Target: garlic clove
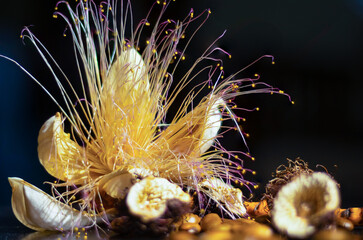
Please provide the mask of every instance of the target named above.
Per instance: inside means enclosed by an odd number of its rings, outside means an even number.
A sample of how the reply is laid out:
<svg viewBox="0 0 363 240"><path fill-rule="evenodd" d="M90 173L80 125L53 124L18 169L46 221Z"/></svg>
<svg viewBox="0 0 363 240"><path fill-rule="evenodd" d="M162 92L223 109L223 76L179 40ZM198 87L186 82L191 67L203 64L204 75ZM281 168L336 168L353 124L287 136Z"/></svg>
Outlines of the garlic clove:
<svg viewBox="0 0 363 240"><path fill-rule="evenodd" d="M167 209L169 200L176 200L180 201L181 205L190 207L189 206L191 203L191 199L190 195L184 192L178 185L174 184L163 178L147 177L132 186L128 194L126 199L126 203L129 209L130 213L140 218L145 223L159 218L163 216Z"/></svg>
<svg viewBox="0 0 363 240"><path fill-rule="evenodd" d="M100 217L92 216L84 212L81 212L57 200L36 187L19 178L13 177L8 179L12 188L12 205L13 211L18 220L26 226L37 231L43 231L47 230L54 231L66 231L71 230L76 227L84 227L94 225L99 218Z"/></svg>
<svg viewBox="0 0 363 240"><path fill-rule="evenodd" d="M246 216L246 209L243 203L243 195L241 190L230 185L224 182L220 179L214 177L212 178L203 180L198 186L205 193L213 200L218 203L223 202L228 211L239 216Z"/></svg>
<svg viewBox="0 0 363 240"><path fill-rule="evenodd" d="M40 130L38 138L38 155L40 162L44 167L48 173L57 178L64 181L73 181L75 184L83 182L88 175L87 164L86 158L82 155L86 153L78 144L70 139L70 136L63 131L62 122L60 113L56 113L56 115L48 119L43 125Z"/></svg>

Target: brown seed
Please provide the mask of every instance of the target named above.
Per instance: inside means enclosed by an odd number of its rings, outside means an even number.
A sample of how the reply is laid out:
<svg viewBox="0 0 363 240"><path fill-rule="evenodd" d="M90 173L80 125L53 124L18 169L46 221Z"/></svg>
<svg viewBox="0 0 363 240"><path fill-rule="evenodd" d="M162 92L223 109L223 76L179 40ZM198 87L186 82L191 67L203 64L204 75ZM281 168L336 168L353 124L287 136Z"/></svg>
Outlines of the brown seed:
<svg viewBox="0 0 363 240"><path fill-rule="evenodd" d="M232 226L235 224L225 223L221 223L223 224L216 225L212 227L209 229L207 230L210 231L227 232L232 231L233 226L232 228Z"/></svg>
<svg viewBox="0 0 363 240"><path fill-rule="evenodd" d="M201 226L199 224L195 223L184 223L180 225L179 230L182 231L186 231L193 234L199 233L201 230Z"/></svg>
<svg viewBox="0 0 363 240"><path fill-rule="evenodd" d="M233 225L232 230L233 233L238 235L241 234L246 236L246 237L265 238L267 239L273 236L273 232L271 228L266 225L257 223L253 223L255 224L247 224Z"/></svg>
<svg viewBox="0 0 363 240"><path fill-rule="evenodd" d="M216 214L214 213L210 213L208 214L202 218L201 223L200 221L201 229L204 231L208 231L206 230L211 229L216 226L221 224L222 223L222 219Z"/></svg>
<svg viewBox="0 0 363 240"><path fill-rule="evenodd" d="M198 237L188 232L184 231L179 231L181 232L174 232L170 234L169 239L170 240L194 240L198 239Z"/></svg>
<svg viewBox="0 0 363 240"><path fill-rule="evenodd" d="M353 222L347 219L338 217L336 221L338 226L350 231L352 231L354 228L354 224L352 223Z"/></svg>
<svg viewBox="0 0 363 240"><path fill-rule="evenodd" d="M211 230L212 231L205 232L200 235L199 240L228 240L237 239L233 235L232 233L223 231Z"/></svg>
<svg viewBox="0 0 363 240"><path fill-rule="evenodd" d="M320 231L316 234L313 237L314 240L349 240L353 239L354 236L347 231L342 229L334 229L332 230L324 230Z"/></svg>
<svg viewBox="0 0 363 240"><path fill-rule="evenodd" d="M192 213L189 213L185 214L181 217L182 221L182 223L198 223L202 220L201 219L198 215Z"/></svg>

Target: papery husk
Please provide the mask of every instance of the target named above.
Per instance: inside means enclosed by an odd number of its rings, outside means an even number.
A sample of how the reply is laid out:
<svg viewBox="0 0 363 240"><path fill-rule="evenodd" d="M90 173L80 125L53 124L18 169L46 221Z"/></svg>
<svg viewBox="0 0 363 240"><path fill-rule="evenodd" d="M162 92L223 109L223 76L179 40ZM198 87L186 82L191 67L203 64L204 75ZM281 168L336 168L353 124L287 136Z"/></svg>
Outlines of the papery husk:
<svg viewBox="0 0 363 240"><path fill-rule="evenodd" d="M71 230L75 227L88 227L94 225L96 222L101 220L100 216L91 215L85 212L81 212L61 202L20 178L12 177L13 178L8 178L13 191L12 200L12 205L13 211L18 220L26 226L37 231L43 231L47 230L54 231L66 231Z"/></svg>

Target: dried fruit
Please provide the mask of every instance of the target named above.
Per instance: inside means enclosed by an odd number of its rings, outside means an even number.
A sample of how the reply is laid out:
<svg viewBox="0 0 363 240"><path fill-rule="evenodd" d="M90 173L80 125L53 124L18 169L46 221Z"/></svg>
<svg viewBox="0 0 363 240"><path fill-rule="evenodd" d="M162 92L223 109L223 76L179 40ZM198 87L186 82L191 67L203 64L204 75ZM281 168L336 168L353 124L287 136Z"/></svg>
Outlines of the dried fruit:
<svg viewBox="0 0 363 240"><path fill-rule="evenodd" d="M147 177L139 182L134 184L131 188L127 196L126 201L129 210L132 215L139 217L142 221L146 223L159 218L163 216L168 210L174 211L167 208L173 207L179 207L187 209L180 212L184 213L189 210L191 203L191 199L190 195L184 192L178 185L174 184L163 178ZM170 203L168 204L169 201L176 201L181 204L178 206L176 204L172 207ZM173 216L176 218L179 216Z"/></svg>
<svg viewBox="0 0 363 240"><path fill-rule="evenodd" d="M319 226L330 223L334 218L334 211L340 206L340 197L337 184L331 177L324 173L315 172L310 175L303 174L293 180L282 187L274 200L274 206L271 212L273 223L279 231L286 234L291 237L298 238L305 238L311 235L317 230Z"/></svg>

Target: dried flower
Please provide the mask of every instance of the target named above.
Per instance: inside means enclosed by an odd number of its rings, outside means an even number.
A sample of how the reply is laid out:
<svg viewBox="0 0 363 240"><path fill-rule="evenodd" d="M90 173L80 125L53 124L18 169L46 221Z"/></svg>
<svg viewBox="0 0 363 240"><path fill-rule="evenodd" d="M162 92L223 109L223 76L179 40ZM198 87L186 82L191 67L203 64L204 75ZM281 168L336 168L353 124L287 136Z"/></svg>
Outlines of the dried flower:
<svg viewBox="0 0 363 240"><path fill-rule="evenodd" d="M305 238L311 236L323 223L329 223L334 217L334 211L340 206L340 199L339 190L336 182L325 173L316 172L309 175L302 174L282 187L274 200L274 205L271 213L273 222L277 229L291 237L298 238Z"/></svg>
<svg viewBox="0 0 363 240"><path fill-rule="evenodd" d="M245 212L242 202L242 193L239 189L232 187L231 183L240 184L245 183L242 175L243 165L238 156L227 151L216 142L221 125L223 120L231 120L236 123L236 127L226 127L227 130L237 129L241 134L244 142L243 133L237 123L239 119L231 109L236 108L233 100L236 96L251 93L285 93L264 83L259 83L257 78L238 79L236 74L225 78L221 59L213 58L214 52L219 51L230 55L220 48L208 48L183 77L177 79L177 87L170 91L174 76L175 69L184 57L185 49L180 50L176 47L183 40L187 27L198 18L208 18L210 11L206 11L195 17L193 11L183 21L163 20L163 14L171 1L155 2L161 5L160 15L157 19L145 46L140 39L143 29L150 26L149 15L134 28L130 18L130 1L102 1L99 6L92 0L78 2L74 11L67 1L58 1L54 17L64 18L73 41L82 91L78 93L49 52L27 27L20 36L32 42L51 71L62 94L64 103L60 103L48 92L61 111L45 122L40 131L38 141L39 160L49 174L61 181L52 184L54 195L49 201L58 204L62 211L74 211L62 207L64 202L94 216L107 210L103 202L105 194L116 201L126 198L131 212L139 216L146 221L160 215L144 215L140 212L143 205L131 205L131 198L141 204L138 195L148 188L144 184L155 181L165 181L174 189L176 184L192 193L197 191L202 209L204 196L225 204L224 210L233 218L235 214L241 217ZM13 207L19 220L26 225L38 230L43 229L61 230L70 229L74 226L93 226L97 221L69 223L57 218L50 227L46 223L51 216L45 215L32 226L22 212L17 210L22 201L27 195L14 194L13 199ZM167 112L182 89L197 78L206 79L203 83L193 88L180 107L177 113L169 123L165 121ZM199 93L208 88L213 90L189 111ZM71 124L71 134L64 133L63 123ZM169 198L159 192L159 201L164 202ZM65 6L69 16L57 10ZM57 187L66 187L66 191L58 194ZM207 67L198 68L201 62L210 63ZM64 81L72 90L65 91ZM187 202L179 187L177 192ZM39 214L45 214L37 209L31 209ZM151 182L149 176L158 177ZM104 223L109 222L104 214ZM27 72L40 85L39 81ZM109 208L114 206L107 204Z"/></svg>

